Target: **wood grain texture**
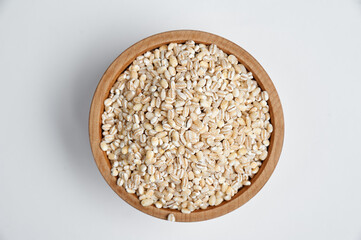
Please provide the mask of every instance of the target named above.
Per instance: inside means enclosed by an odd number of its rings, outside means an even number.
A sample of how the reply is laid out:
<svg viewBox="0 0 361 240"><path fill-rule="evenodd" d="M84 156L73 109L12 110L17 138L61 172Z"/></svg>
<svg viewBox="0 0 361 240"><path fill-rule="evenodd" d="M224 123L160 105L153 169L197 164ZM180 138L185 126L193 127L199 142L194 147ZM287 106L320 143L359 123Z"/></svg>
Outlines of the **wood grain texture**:
<svg viewBox="0 0 361 240"><path fill-rule="evenodd" d="M91 106L89 120L89 134L91 147L94 158L99 170L104 178L113 190L124 200L129 204L139 210L152 216L166 220L168 214L173 213L177 221L182 222L189 222L206 220L221 216L232 211L241 206L257 194L269 179L276 166L279 159L282 148L284 136L284 121L282 108L278 94L269 76L258 62L246 51L234 43L226 39L216 35L205 32L189 30L178 30L156 34L140 41L127 49L118 57L115 60L106 71L100 81L94 94ZM107 97L112 86L115 82L120 74L129 66L136 57L148 51L173 42L182 43L188 40L193 40L197 43L211 44L215 44L226 53L235 55L241 63L243 63L248 70L252 72L254 77L262 89L269 93L269 99L268 103L270 108L271 122L274 126L274 130L271 136L270 144L268 148L269 154L267 158L263 163L259 171L251 180L252 184L250 186L244 187L229 201L225 201L220 205L208 208L204 210L197 210L189 214L182 214L179 210L159 209L154 206L143 207L135 194L128 194L123 187L116 186L116 177L111 176L110 172L111 166L106 154L99 147L102 138L101 129L101 116L104 110L103 102Z"/></svg>

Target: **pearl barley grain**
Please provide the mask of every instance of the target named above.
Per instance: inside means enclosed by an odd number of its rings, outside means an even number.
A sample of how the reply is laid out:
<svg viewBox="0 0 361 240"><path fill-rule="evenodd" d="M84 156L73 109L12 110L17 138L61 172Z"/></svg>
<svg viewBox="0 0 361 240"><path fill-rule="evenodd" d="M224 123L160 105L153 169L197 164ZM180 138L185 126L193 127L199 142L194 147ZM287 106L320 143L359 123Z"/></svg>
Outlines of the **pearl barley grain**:
<svg viewBox="0 0 361 240"><path fill-rule="evenodd" d="M148 199L150 198L146 199L145 199L141 201L142 206L149 206L153 204L153 203L152 199Z"/></svg>
<svg viewBox="0 0 361 240"><path fill-rule="evenodd" d="M273 132L268 105L269 95L259 87L251 72L233 55L228 55L214 45L197 44L192 40L183 44L171 43L137 57L129 67L121 74L104 102L104 112L102 116L102 130L103 138L99 145L111 162L111 175L117 178L116 182L119 187L124 187L127 192L136 194L142 206L154 206L158 208L168 208L178 210L184 214L188 214L195 210L219 205L224 201L228 201L244 186L249 186L253 177L259 170L268 153L269 140ZM167 216L168 221L176 221L173 213Z"/></svg>
<svg viewBox="0 0 361 240"><path fill-rule="evenodd" d="M174 214L169 214L167 218L168 221L175 222L175 218Z"/></svg>

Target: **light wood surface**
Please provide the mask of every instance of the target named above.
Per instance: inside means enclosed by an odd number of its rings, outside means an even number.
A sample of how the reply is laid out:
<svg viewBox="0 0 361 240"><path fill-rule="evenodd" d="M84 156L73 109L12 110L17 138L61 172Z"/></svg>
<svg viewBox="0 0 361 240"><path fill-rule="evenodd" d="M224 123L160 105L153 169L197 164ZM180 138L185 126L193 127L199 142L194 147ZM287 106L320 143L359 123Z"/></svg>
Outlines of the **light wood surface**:
<svg viewBox="0 0 361 240"><path fill-rule="evenodd" d="M270 177L274 170L279 159L282 148L284 136L284 121L282 108L278 94L269 76L258 62L246 51L234 43L226 39L216 35L205 32L188 30L178 30L156 34L140 41L123 52L108 68L100 81L94 94L91 106L89 120L89 134L91 147L94 158L99 170L104 178L113 190L124 200L129 204L139 210L152 216L166 220L169 213L174 213L177 222L189 222L206 220L221 216L232 211L246 203L249 200L263 187ZM173 42L182 43L188 40L193 40L197 43L211 44L215 44L226 53L235 55L241 63L243 63L249 71L252 71L254 77L257 81L261 88L269 93L269 99L268 103L270 108L271 122L274 126L274 130L271 136L270 145L268 148L269 154L267 158L263 163L259 171L251 180L251 185L243 188L229 201L225 201L220 205L202 210L197 210L189 214L184 214L177 210L163 209L159 209L154 206L143 207L135 194L128 194L123 187L116 186L116 177L111 176L110 172L111 166L106 154L99 147L102 138L101 129L101 116L104 110L103 102L107 97L112 86L115 82L118 76L129 66L136 57L148 51Z"/></svg>

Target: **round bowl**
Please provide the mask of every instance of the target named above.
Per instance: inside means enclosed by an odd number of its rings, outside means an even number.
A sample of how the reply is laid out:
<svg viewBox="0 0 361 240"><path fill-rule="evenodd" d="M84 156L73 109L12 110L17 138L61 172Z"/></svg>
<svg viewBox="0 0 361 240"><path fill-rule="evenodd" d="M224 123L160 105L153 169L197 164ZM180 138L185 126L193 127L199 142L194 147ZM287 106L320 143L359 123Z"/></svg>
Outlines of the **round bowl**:
<svg viewBox="0 0 361 240"><path fill-rule="evenodd" d="M221 216L234 210L241 206L257 194L269 179L276 166L279 159L283 143L284 135L284 123L282 107L276 90L269 76L258 62L246 51L234 43L226 39L216 35L205 32L189 30L180 30L176 31L171 31L153 35L138 42L126 50L118 57L114 61L105 72L98 85L94 94L91 106L89 120L89 135L92 152L96 163L102 175L112 189L126 202L137 209L149 215L163 219L167 219L168 214L173 213L177 222L189 222L206 220ZM101 116L104 111L104 101L107 97L112 86L115 82L120 74L129 66L136 57L143 54L148 51L173 42L182 43L188 40L193 40L197 43L210 44L215 44L226 53L235 55L242 64L251 72L261 88L269 93L269 98L268 102L269 106L271 119L274 129L271 135L270 142L268 149L269 155L264 161L259 171L251 180L251 186L244 186L230 201L225 201L217 206L207 208L203 210L197 210L189 214L184 214L177 210L167 209L162 208L158 209L154 205L146 207L142 206L136 195L128 193L123 187L119 187L116 183L116 177L111 176L111 166L106 154L99 147L102 138L101 123Z"/></svg>

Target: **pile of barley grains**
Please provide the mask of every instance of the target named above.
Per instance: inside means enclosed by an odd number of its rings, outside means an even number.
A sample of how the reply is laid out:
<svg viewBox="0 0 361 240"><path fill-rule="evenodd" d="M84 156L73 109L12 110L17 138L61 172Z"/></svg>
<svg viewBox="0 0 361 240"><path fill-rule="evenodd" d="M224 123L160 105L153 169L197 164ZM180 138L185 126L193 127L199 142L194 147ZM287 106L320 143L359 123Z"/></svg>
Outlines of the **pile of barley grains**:
<svg viewBox="0 0 361 240"><path fill-rule="evenodd" d="M112 164L111 175L117 177L117 185L124 187L128 193L135 193L143 206L154 205L158 208L178 209L183 213L190 213L197 209L203 209L221 204L224 200L228 201L243 187L251 184L250 179L259 171L262 161L266 159L270 136L273 130L270 118L267 92L261 90L251 73L232 55L228 55L214 45L195 44L192 40L183 44L171 43L137 57L125 72L121 74L111 90L109 96L104 102L105 108L102 118L103 137L100 147L107 155Z"/></svg>

